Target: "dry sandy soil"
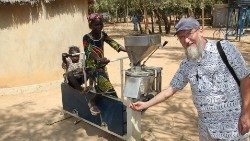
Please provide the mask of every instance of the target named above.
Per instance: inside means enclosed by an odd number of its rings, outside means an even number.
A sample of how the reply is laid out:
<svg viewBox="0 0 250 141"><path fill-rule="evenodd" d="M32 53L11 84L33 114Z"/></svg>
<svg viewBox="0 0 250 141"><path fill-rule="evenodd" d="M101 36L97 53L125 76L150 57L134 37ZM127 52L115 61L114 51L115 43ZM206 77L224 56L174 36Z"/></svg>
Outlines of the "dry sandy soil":
<svg viewBox="0 0 250 141"><path fill-rule="evenodd" d="M16 141L25 140L38 141L42 140L63 141L75 141L79 140L84 141L118 141L121 140L88 124L81 122L75 125L74 122L77 118L72 118L58 122L52 125L46 125L47 121L51 122L61 117L60 113L62 106L61 98L60 83L54 87L31 93L27 91L21 94L5 94L0 96L0 141ZM143 140L153 141L197 141L198 139L196 119L197 115L196 111L192 102L189 85L186 88L176 94L171 98L155 106L148 109L142 116L142 136ZM166 39L169 43L163 48L157 50L151 58L146 63L147 66L159 66L163 68L162 76L163 76L162 84L163 88L167 86L178 67L181 60L184 56L183 50L178 40L171 34L162 36L162 42ZM106 32L114 38L115 40L124 45L123 37L133 32L131 23L125 24L110 25L105 27ZM241 37L241 42L239 42L232 37L229 38L233 41L241 51L248 64L250 64L250 35ZM111 80L120 96L121 96L121 87L118 62L109 63L108 69ZM126 53L117 53L106 45L105 55L111 60L121 57L127 56ZM205 30L205 36L212 40L214 28L206 27ZM124 65L126 70L129 63L127 58Z"/></svg>

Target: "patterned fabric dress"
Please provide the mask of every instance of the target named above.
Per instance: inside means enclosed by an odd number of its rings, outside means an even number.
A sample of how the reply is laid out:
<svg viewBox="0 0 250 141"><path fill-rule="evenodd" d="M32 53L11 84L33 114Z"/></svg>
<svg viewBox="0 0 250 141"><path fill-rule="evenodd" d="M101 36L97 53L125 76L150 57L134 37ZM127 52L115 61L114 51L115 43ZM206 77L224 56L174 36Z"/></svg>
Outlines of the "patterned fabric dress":
<svg viewBox="0 0 250 141"><path fill-rule="evenodd" d="M96 87L98 92L106 93L107 92L114 91L114 89L110 81L107 72L107 68L106 70L105 64L98 62L91 57L91 53L92 53L96 54L99 58L103 58L104 56L104 42L108 43L109 45L117 51L119 51L119 50L121 46L107 35L105 32L101 32L101 38L98 40L94 40L92 36L89 34L84 35L83 40L83 44L86 57L86 67L88 75L90 75L90 78L96 82L97 83ZM116 93L114 92L112 95L117 97Z"/></svg>

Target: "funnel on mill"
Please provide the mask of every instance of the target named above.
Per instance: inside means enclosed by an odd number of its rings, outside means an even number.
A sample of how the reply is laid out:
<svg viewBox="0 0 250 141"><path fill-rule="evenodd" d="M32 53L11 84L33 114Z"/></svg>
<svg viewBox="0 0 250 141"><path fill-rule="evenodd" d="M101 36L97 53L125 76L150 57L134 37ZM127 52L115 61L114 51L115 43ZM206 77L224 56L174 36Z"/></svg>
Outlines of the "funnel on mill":
<svg viewBox="0 0 250 141"><path fill-rule="evenodd" d="M153 52L157 49L158 49L161 44L161 36L158 34L154 34L152 35L148 35L130 36L126 36L124 40L125 42L125 47L127 51L130 61L133 65L133 66L137 66L140 65L140 62L147 57Z"/></svg>

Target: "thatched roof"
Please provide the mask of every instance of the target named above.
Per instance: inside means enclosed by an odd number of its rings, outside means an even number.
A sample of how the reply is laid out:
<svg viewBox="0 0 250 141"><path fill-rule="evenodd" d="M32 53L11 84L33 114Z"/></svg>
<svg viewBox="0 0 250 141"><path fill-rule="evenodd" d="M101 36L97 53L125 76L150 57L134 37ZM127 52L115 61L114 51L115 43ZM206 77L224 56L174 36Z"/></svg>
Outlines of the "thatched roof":
<svg viewBox="0 0 250 141"><path fill-rule="evenodd" d="M38 2L40 0L0 0L0 3L32 3L33 4ZM56 1L54 0L42 0L45 1L47 3L51 1Z"/></svg>
<svg viewBox="0 0 250 141"><path fill-rule="evenodd" d="M57 1L55 0L0 0L0 3L13 3L11 4L16 3L29 3L33 4L38 2L39 1L45 1L43 2L48 3L52 1ZM86 0L90 3L91 3L95 2L95 0Z"/></svg>
<svg viewBox="0 0 250 141"><path fill-rule="evenodd" d="M10 3L19 2L28 2L32 0L0 0L2 2L12 2Z"/></svg>

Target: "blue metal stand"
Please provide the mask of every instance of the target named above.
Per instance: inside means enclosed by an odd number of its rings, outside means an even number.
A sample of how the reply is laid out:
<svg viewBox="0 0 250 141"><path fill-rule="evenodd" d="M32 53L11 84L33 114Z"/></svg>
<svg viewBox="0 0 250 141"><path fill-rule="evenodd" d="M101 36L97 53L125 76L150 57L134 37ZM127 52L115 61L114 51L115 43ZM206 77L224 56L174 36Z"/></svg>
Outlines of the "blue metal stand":
<svg viewBox="0 0 250 141"><path fill-rule="evenodd" d="M100 115L96 115L96 116L91 115L88 105L88 101L94 96L94 93L88 92L90 93L84 94L82 93L77 90L76 90L71 87L66 83L62 83L61 86L62 97L63 109L64 110L77 116L78 117L86 120L101 128L104 126L109 131L120 136L124 136L127 132L126 106L120 101L113 98L108 97L100 95L97 96L96 101L96 106L100 109L101 113Z"/></svg>
<svg viewBox="0 0 250 141"><path fill-rule="evenodd" d="M244 27L243 13L244 14L246 14L246 11L243 10L246 9L250 7L250 1L245 0L241 0L235 1L236 0L230 2L232 3L229 3L228 10L227 19L227 23L225 39L228 39L228 30L230 25L228 24L231 23L232 18L231 18L233 11L238 10L238 14L236 22L237 23L236 30L236 40L238 37L240 42L241 37Z"/></svg>

